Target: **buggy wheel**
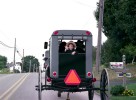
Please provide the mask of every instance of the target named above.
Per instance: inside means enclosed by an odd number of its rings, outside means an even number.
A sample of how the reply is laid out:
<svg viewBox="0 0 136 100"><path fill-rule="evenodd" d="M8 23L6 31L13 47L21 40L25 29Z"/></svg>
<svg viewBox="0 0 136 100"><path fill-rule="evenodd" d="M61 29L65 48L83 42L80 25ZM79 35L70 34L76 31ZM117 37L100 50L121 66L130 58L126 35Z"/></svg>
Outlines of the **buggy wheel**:
<svg viewBox="0 0 136 100"><path fill-rule="evenodd" d="M61 97L61 93L62 92L58 91L58 95L56 96Z"/></svg>
<svg viewBox="0 0 136 100"><path fill-rule="evenodd" d="M42 76L41 73L41 68L39 67L38 80L38 100L42 100L42 78L41 80Z"/></svg>
<svg viewBox="0 0 136 100"><path fill-rule="evenodd" d="M109 92L109 78L108 74L107 69L103 69L101 74L100 85L100 94L101 100L109 100L110 93Z"/></svg>
<svg viewBox="0 0 136 100"><path fill-rule="evenodd" d="M45 85L47 85L47 68L45 71Z"/></svg>
<svg viewBox="0 0 136 100"><path fill-rule="evenodd" d="M94 90L89 90L88 93L89 100L93 100L94 94ZM90 87L93 88L93 86Z"/></svg>
<svg viewBox="0 0 136 100"><path fill-rule="evenodd" d="M88 91L88 94L89 100L93 100L94 94L94 90L92 89ZM92 81L90 88L94 88L94 83ZM92 77L93 79L94 74Z"/></svg>

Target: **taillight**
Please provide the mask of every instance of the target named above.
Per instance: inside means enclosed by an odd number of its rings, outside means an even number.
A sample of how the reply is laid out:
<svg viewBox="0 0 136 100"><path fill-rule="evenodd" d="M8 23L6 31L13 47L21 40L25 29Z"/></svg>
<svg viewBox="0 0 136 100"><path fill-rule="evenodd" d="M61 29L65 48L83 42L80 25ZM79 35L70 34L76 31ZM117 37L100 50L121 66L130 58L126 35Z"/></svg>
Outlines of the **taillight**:
<svg viewBox="0 0 136 100"><path fill-rule="evenodd" d="M57 74L58 73L54 71L53 74L53 76L56 76Z"/></svg>
<svg viewBox="0 0 136 100"><path fill-rule="evenodd" d="M96 82L96 78L94 78L93 77L92 82Z"/></svg>
<svg viewBox="0 0 136 100"><path fill-rule="evenodd" d="M86 35L90 35L91 33L88 31L86 31Z"/></svg>
<svg viewBox="0 0 136 100"><path fill-rule="evenodd" d="M89 78L91 76L91 72L88 72L87 75Z"/></svg>
<svg viewBox="0 0 136 100"><path fill-rule="evenodd" d="M58 35L58 31L56 31L55 30L54 35Z"/></svg>

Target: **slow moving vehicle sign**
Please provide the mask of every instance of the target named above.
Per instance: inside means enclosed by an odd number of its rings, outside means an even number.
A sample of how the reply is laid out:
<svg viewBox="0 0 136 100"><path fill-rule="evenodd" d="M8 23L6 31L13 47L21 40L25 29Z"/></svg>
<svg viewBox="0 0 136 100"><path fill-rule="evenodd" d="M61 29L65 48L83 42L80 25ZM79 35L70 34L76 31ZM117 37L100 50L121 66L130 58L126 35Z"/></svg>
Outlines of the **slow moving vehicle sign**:
<svg viewBox="0 0 136 100"><path fill-rule="evenodd" d="M77 74L76 70L70 70L66 77L64 81L66 85L79 85L81 82L81 80L78 74Z"/></svg>

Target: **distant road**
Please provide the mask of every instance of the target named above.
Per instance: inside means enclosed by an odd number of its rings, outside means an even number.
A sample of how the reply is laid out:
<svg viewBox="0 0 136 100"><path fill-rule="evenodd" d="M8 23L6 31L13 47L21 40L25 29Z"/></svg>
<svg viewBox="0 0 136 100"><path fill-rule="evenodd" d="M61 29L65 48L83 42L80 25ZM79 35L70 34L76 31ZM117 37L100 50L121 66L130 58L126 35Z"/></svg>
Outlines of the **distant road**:
<svg viewBox="0 0 136 100"><path fill-rule="evenodd" d="M37 85L38 75L37 73L25 73L21 74L0 74L0 100L38 100L38 94L37 96L38 92L35 89L35 85ZM42 99L45 100L66 100L66 93L62 93L62 97L60 98L57 97L57 92L53 91L43 91L42 94ZM86 92L82 92L80 93L71 93L70 96L70 100L88 100L88 93ZM99 96L95 94L94 96L94 100L100 100L100 97ZM44 77L43 78L44 80Z"/></svg>

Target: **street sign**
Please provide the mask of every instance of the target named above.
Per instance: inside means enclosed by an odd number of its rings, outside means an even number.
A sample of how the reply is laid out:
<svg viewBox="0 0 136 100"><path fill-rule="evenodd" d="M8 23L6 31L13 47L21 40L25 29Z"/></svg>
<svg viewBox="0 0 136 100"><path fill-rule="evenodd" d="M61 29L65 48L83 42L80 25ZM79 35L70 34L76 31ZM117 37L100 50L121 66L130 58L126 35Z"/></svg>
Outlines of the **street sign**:
<svg viewBox="0 0 136 100"><path fill-rule="evenodd" d="M117 73L117 76L120 77L126 77L131 78L131 76L132 78L131 73Z"/></svg>
<svg viewBox="0 0 136 100"><path fill-rule="evenodd" d="M123 69L124 67L123 66L123 62L110 62L110 68L113 69Z"/></svg>

